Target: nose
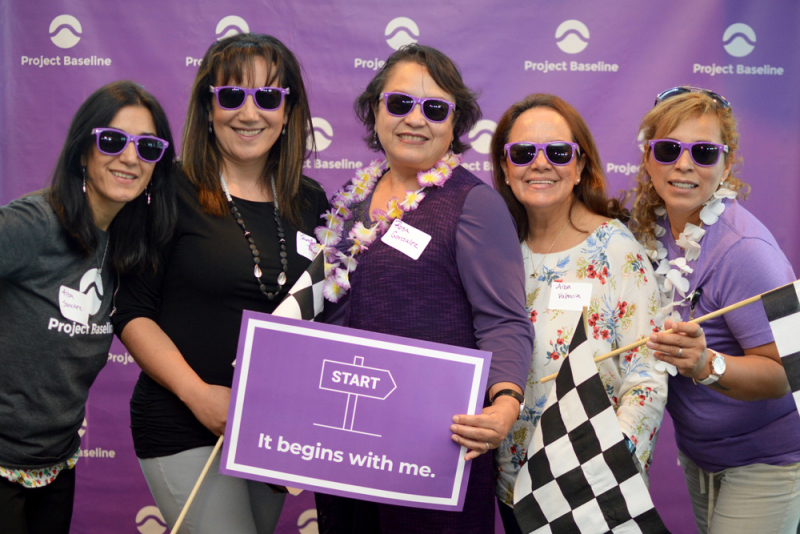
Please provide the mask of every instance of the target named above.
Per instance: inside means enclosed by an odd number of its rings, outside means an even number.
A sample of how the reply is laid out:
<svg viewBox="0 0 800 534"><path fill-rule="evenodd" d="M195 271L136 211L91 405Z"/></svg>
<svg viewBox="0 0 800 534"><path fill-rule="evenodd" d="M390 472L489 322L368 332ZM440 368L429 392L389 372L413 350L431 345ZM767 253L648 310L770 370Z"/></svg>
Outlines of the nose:
<svg viewBox="0 0 800 534"><path fill-rule="evenodd" d="M421 104L416 103L409 114L404 117L407 124L415 126L420 126L425 124L426 120L422 111Z"/></svg>
<svg viewBox="0 0 800 534"><path fill-rule="evenodd" d="M242 107L238 109L241 120L253 121L258 119L258 108L255 103L254 99L254 95L247 95L244 103Z"/></svg>
<svg viewBox="0 0 800 534"><path fill-rule="evenodd" d="M530 166L537 168L544 168L550 165L550 164L546 157L543 149L538 149L536 155Z"/></svg>
<svg viewBox="0 0 800 534"><path fill-rule="evenodd" d="M676 168L683 169L689 169L692 163L691 156L688 149L682 149L681 153L678 159L675 164Z"/></svg>
<svg viewBox="0 0 800 534"><path fill-rule="evenodd" d="M133 142L129 142L123 151L119 156L120 161L128 165L135 165L138 161L138 155L135 147Z"/></svg>

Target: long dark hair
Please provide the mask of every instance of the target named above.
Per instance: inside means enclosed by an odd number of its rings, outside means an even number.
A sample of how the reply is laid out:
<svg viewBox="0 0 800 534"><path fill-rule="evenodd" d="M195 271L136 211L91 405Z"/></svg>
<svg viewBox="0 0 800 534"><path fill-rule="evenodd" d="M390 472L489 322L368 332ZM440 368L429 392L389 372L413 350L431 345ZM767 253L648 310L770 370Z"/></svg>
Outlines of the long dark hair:
<svg viewBox="0 0 800 534"><path fill-rule="evenodd" d="M109 228L108 254L112 265L120 274L157 266L159 251L169 238L175 223L176 211L174 188L172 177L174 154L172 135L166 115L157 100L139 85L130 81L124 80L110 83L97 90L83 102L73 118L53 174L48 199L60 222L69 236L73 247L88 256L98 248L97 230L88 198L82 187L84 171L82 162L88 159L95 142L95 136L91 133L94 128L108 127L120 110L128 106L141 106L150 111L156 128L156 135L170 143L161 160L155 165L149 186L151 201L149 205L144 194L126 203L113 220Z"/></svg>
<svg viewBox="0 0 800 534"><path fill-rule="evenodd" d="M413 62L425 67L430 75L439 87L454 97L456 104L453 131L453 152L459 154L468 150L471 146L459 138L468 132L481 117L481 110L477 102L477 93L471 90L464 84L460 71L452 60L442 52L434 48L417 44L410 44L402 47L392 54L381 69L369 83L365 90L355 101L354 109L357 116L364 125L366 131L364 139L372 150L383 150L379 140L374 136L375 120L374 106L379 99L394 66L402 62Z"/></svg>
<svg viewBox="0 0 800 534"><path fill-rule="evenodd" d="M575 108L559 97L551 94L540 93L529 95L509 108L500 119L491 142L491 155L494 168L494 186L504 199L517 225L519 241L527 238L529 227L527 212L506 182L506 177L501 165L506 157L504 146L508 141L509 133L518 117L526 111L539 107L550 108L562 116L568 124L573 137L572 142L579 144L580 153L585 162L580 181L574 188L573 202L580 201L593 213L604 217L615 218L627 221L630 215L618 200L607 198L607 186L598 150L587 124Z"/></svg>
<svg viewBox="0 0 800 534"><path fill-rule="evenodd" d="M271 149L261 179L268 183L269 177L274 175L281 215L296 226L301 227L300 213L304 197L300 195L301 185L311 186L311 181L302 181L302 167L307 154L306 142L312 129L311 117L299 62L288 48L275 37L263 34L243 33L216 41L206 52L193 84L184 129L182 149L182 166L186 174L198 191L200 204L205 212L220 217L229 213L229 208L219 180L222 158L213 133L209 131L209 116L213 108L211 86L234 80L242 81L248 71L252 72L255 58L264 58L268 69L266 84L276 84L291 90L285 97L286 135L280 135Z"/></svg>

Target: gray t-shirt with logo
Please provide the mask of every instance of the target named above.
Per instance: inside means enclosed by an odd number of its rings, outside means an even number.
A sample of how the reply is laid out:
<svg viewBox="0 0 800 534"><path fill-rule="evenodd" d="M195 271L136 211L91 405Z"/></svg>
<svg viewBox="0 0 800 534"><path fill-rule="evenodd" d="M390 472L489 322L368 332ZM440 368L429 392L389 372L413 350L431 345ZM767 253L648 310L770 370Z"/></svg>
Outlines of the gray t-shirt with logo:
<svg viewBox="0 0 800 534"><path fill-rule="evenodd" d="M89 388L106 362L113 332L109 317L113 296L113 280L105 252L108 240L106 233L98 230L99 249L87 257L69 246L66 233L43 194L37 193L14 201L0 209L0 467L28 469L46 467L65 461L76 452L80 444L79 430L84 418Z"/></svg>

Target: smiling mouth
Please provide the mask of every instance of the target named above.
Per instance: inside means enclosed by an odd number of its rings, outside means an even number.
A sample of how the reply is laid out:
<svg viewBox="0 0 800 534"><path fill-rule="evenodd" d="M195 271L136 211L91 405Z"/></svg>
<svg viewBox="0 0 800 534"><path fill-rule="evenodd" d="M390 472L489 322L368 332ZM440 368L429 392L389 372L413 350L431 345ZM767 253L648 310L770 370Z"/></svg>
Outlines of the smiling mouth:
<svg viewBox="0 0 800 534"><path fill-rule="evenodd" d="M423 141L427 140L427 138L423 136L419 135L404 133L406 134L398 134L399 138L414 141Z"/></svg>
<svg viewBox="0 0 800 534"><path fill-rule="evenodd" d="M529 185L550 185L555 184L555 181L551 180L526 180L525 183Z"/></svg>
<svg viewBox="0 0 800 534"><path fill-rule="evenodd" d="M131 174L125 173L123 173L119 171L112 171L114 170L110 171L112 175L116 176L116 177L128 180L132 180L136 179L136 176Z"/></svg>
<svg viewBox="0 0 800 534"><path fill-rule="evenodd" d="M669 182L669 184L679 189L682 189L687 190L696 188L699 185L690 183L682 182Z"/></svg>
<svg viewBox="0 0 800 534"><path fill-rule="evenodd" d="M259 129L238 129L234 128L234 131L239 134L245 136L250 137L255 136L259 134L264 130L263 128Z"/></svg>

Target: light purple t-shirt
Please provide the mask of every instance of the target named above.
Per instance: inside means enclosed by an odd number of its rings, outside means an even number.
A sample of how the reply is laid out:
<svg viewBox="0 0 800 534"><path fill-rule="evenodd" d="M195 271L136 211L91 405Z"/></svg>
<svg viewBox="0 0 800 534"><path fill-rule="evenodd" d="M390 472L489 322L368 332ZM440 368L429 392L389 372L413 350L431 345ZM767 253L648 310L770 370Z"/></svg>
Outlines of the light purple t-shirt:
<svg viewBox="0 0 800 534"><path fill-rule="evenodd" d="M714 472L727 468L759 463L785 465L800 461L800 420L794 400L790 394L778 399L748 402L732 399L709 387L694 384L690 378L678 375L669 379L669 394L667 408L675 423L676 438L679 449L704 470ZM700 286L702 293L694 312L695 318L789 283L796 279L790 264L767 228L737 202L726 200L726 209L716 224L705 227L706 233L700 242L702 249L699 259L688 263L695 271L687 276L691 291ZM710 349L732 356L742 356L745 349L774 342L761 301L759 301L701 324ZM663 239L670 260L685 255L668 233ZM689 320L689 306L678 308L684 321Z"/></svg>

